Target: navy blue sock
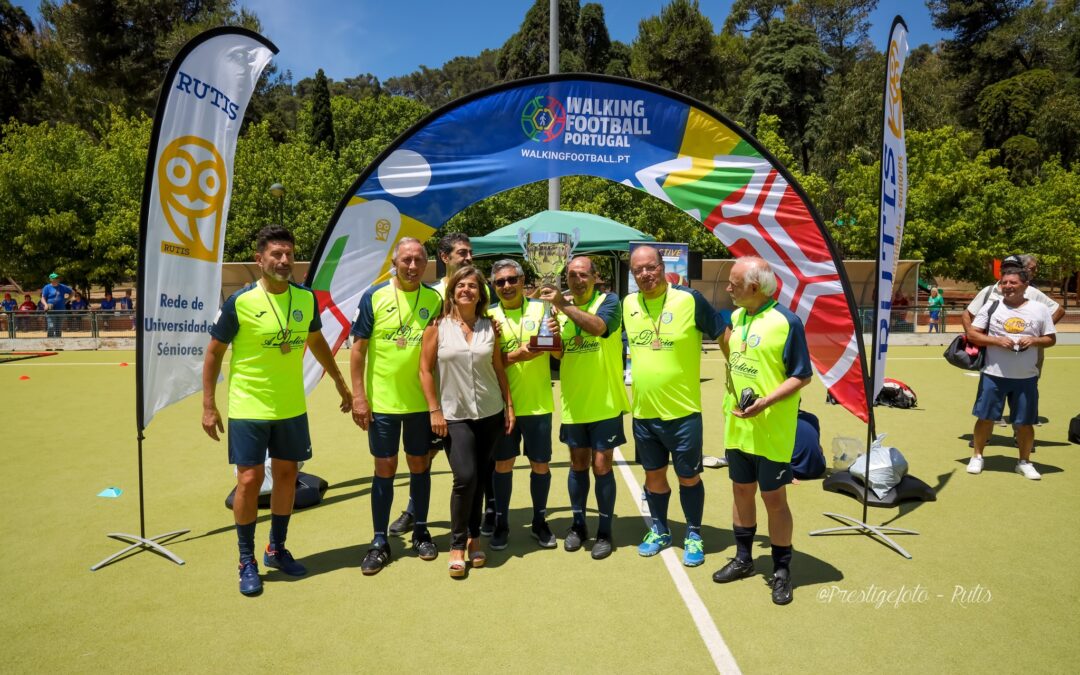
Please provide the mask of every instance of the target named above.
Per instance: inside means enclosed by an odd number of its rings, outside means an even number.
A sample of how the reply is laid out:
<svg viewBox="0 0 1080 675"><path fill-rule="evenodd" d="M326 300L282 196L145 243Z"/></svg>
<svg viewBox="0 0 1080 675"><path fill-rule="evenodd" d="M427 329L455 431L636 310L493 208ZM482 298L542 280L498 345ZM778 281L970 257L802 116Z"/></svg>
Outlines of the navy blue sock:
<svg viewBox="0 0 1080 675"><path fill-rule="evenodd" d="M413 512L415 519L413 535L416 537L427 534L427 520L429 509L431 486L430 470L422 473L410 473L410 505L414 508Z"/></svg>
<svg viewBox="0 0 1080 675"><path fill-rule="evenodd" d="M585 526L585 511L590 485L590 473L588 469L582 471L578 471L571 469L568 474L568 488L569 498L573 516L573 524L581 526Z"/></svg>
<svg viewBox="0 0 1080 675"><path fill-rule="evenodd" d="M386 544L389 519L393 501L394 491L394 477L382 477L373 475L371 494L371 507L374 532L373 542L381 542Z"/></svg>
<svg viewBox="0 0 1080 675"><path fill-rule="evenodd" d="M668 515L669 503L671 494L670 490L664 493L654 493L647 490L646 488L645 493L646 499L656 530L660 534L665 534L669 533L668 522Z"/></svg>
<svg viewBox="0 0 1080 675"><path fill-rule="evenodd" d="M285 541L286 541L290 515L284 515L272 514L271 519L270 542L270 548L275 551L285 548Z"/></svg>
<svg viewBox="0 0 1080 675"><path fill-rule="evenodd" d="M742 562L748 562L752 561L751 549L753 544L753 540L756 533L756 525L749 527L745 527L733 525L734 534L737 550L736 559Z"/></svg>
<svg viewBox="0 0 1080 675"><path fill-rule="evenodd" d="M609 472L605 474L596 476L595 493L599 515L598 535L611 539L612 523L617 491L617 486L613 472Z"/></svg>
<svg viewBox="0 0 1080 675"><path fill-rule="evenodd" d="M680 499L687 526L687 535L694 533L700 534L705 496L704 482L699 481L696 485L688 487L680 484Z"/></svg>
<svg viewBox="0 0 1080 675"><path fill-rule="evenodd" d="M495 470L495 463L493 459L480 469L483 471L482 478L484 490L485 513L493 513L497 511L494 482Z"/></svg>
<svg viewBox="0 0 1080 675"><path fill-rule="evenodd" d="M255 560L254 551L255 551L254 536L255 538L256 521L252 521L251 523L242 525L236 523L236 527L238 542L239 556L241 564Z"/></svg>
<svg viewBox="0 0 1080 675"><path fill-rule="evenodd" d="M495 507L497 520L496 529L500 531L505 531L509 526L508 515L512 492L513 477L512 470L505 473L500 473L496 471L493 475L493 484Z"/></svg>
<svg viewBox="0 0 1080 675"><path fill-rule="evenodd" d="M781 570L789 570L790 563L792 556L792 546L782 546L772 545L772 555L774 567L774 573Z"/></svg>
<svg viewBox="0 0 1080 675"><path fill-rule="evenodd" d="M541 474L534 472L530 472L530 490L533 507L533 524L546 521L546 510L551 482L551 476L550 472Z"/></svg>

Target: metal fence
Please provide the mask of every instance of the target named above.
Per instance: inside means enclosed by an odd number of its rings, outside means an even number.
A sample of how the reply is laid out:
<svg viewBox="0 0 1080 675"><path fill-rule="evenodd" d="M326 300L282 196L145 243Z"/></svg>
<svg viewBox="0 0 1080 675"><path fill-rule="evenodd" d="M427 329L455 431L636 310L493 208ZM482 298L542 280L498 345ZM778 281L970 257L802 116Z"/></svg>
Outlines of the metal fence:
<svg viewBox="0 0 1080 675"><path fill-rule="evenodd" d="M908 308L892 311L890 319L890 333L928 333L932 332L951 333L962 333L963 327L961 317L966 308L965 304L947 306L940 312L933 330L931 330L930 310L926 307ZM1058 332L1080 332L1080 308L1070 307L1056 326ZM863 331L868 332L873 320L873 306L861 306L859 310Z"/></svg>
<svg viewBox="0 0 1080 675"><path fill-rule="evenodd" d="M70 311L0 312L0 335L8 339L24 338L33 339L56 337L87 338L135 337L135 312L131 310L105 311L96 310Z"/></svg>

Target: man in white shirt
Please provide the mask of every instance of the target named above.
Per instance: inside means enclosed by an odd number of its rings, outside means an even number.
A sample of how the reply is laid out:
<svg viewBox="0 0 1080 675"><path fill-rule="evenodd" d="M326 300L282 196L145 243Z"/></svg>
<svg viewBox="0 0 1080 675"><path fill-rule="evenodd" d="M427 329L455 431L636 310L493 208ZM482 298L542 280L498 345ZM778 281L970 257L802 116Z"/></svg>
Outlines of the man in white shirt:
<svg viewBox="0 0 1080 675"><path fill-rule="evenodd" d="M1049 308L1024 296L1029 280L1026 269L1010 266L1003 270L998 286L1003 295L1000 301L993 301L979 310L966 335L973 344L986 347L986 362L982 370L973 415L977 417L973 435L974 452L967 468L968 473L979 474L983 467L983 451L990 436L994 421L1001 418L1005 402L1008 401L1019 447L1019 460L1015 471L1032 480L1042 478L1029 460L1034 440L1034 425L1038 418L1038 350L1056 345L1056 328Z"/></svg>

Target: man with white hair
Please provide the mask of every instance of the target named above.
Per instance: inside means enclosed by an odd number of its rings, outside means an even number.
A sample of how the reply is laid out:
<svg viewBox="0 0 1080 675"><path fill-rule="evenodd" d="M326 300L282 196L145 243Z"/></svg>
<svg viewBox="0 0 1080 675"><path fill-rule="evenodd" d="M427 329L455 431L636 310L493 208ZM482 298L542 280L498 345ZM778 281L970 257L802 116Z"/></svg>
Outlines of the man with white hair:
<svg viewBox="0 0 1080 675"><path fill-rule="evenodd" d="M368 433L368 443L375 464L371 492L371 505L374 535L372 544L361 564L362 574L375 575L390 561L391 551L387 537L398 461L399 441L404 448L410 475L409 495L415 509L412 540L413 549L422 560L434 560L439 553L426 526L430 499L431 433L429 409L419 379L421 337L427 325L440 314L442 302L437 292L420 282L428 261L423 244L415 238L405 237L398 242L393 256L394 276L388 281L369 288L361 298L351 333L354 340L350 358L353 392L352 416L355 423Z"/></svg>
<svg viewBox="0 0 1080 675"><path fill-rule="evenodd" d="M801 388L808 384L813 373L802 321L786 307L779 306L773 296L777 288L776 277L766 261L756 257L738 258L730 273L727 289L737 307L720 343L728 362L728 392L724 400L726 456L733 485L733 527L737 550L736 557L713 575L714 582L725 583L754 575L754 565L751 552L757 521L755 494L759 486L767 512L774 570L770 583L773 603L784 606L793 600L790 568L793 522L786 495L786 485L792 481L791 462L794 447Z"/></svg>

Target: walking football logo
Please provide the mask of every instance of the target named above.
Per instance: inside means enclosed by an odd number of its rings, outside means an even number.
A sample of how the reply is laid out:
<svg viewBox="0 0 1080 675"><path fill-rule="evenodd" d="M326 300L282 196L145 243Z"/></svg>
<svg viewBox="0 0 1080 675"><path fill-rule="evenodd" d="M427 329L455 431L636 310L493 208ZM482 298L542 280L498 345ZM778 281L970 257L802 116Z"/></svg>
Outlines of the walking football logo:
<svg viewBox="0 0 1080 675"><path fill-rule="evenodd" d="M556 139L563 133L566 123L566 112L561 102L550 96L537 96L528 102L521 113L521 122L524 133L533 141L546 143Z"/></svg>

